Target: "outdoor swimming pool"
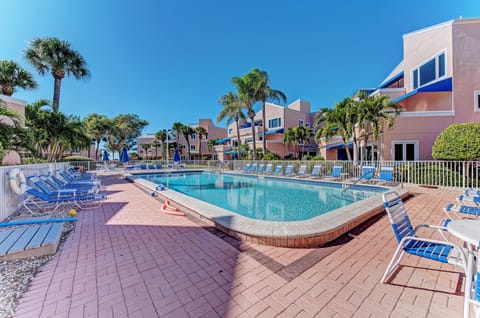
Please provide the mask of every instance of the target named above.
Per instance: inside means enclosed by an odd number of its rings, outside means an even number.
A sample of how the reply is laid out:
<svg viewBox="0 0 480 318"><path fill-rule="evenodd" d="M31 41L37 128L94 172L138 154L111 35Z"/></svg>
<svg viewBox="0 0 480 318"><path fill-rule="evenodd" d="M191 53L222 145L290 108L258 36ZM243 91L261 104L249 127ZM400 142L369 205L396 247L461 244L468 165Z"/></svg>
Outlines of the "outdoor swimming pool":
<svg viewBox="0 0 480 318"><path fill-rule="evenodd" d="M342 190L342 185L338 183L291 179L267 178L254 176L204 172L184 172L186 173L152 174L136 175L136 178L141 178L157 184L164 184L170 189L230 211L251 219L270 221L287 222L308 220L365 199L369 198L386 190L386 188L366 186L354 186L346 191Z"/></svg>

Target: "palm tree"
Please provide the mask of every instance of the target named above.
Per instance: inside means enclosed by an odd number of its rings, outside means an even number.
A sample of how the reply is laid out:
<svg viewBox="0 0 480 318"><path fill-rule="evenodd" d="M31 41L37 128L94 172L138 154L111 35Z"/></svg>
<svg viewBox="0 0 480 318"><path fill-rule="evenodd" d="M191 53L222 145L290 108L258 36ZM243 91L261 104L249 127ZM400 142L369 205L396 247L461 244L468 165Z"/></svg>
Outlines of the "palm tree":
<svg viewBox="0 0 480 318"><path fill-rule="evenodd" d="M297 159L297 142L296 133L294 128L289 128L284 132L283 137L283 142L285 146L286 149L289 143L295 146L295 156ZM283 151L286 152L286 151L287 150ZM285 153L284 156L285 158Z"/></svg>
<svg viewBox="0 0 480 318"><path fill-rule="evenodd" d="M155 135L156 140L160 140L162 143L162 157L165 157L166 151L166 143L165 143L167 138L167 134L166 130L159 130Z"/></svg>
<svg viewBox="0 0 480 318"><path fill-rule="evenodd" d="M254 69L250 71L256 80L257 91L256 95L257 101L262 101L262 112L263 134L263 155L265 155L267 150L266 137L266 129L267 131L266 122L266 115L265 104L267 100L278 101L286 102L286 97L284 93L279 90L273 89L269 86L269 78L267 72Z"/></svg>
<svg viewBox="0 0 480 318"><path fill-rule="evenodd" d="M58 113L59 107L61 80L66 76L72 75L77 79L86 78L91 74L86 67L86 63L82 55L77 51L71 48L69 42L52 37L46 38L37 38L31 41L25 53L26 58L39 73L40 75L44 75L49 71L54 78L53 110Z"/></svg>
<svg viewBox="0 0 480 318"><path fill-rule="evenodd" d="M143 143L142 145L141 143L141 148L144 150L145 154L144 158L145 160L148 159L148 150L151 146L151 144L149 143Z"/></svg>
<svg viewBox="0 0 480 318"><path fill-rule="evenodd" d="M362 92L359 97L359 113L358 118L360 127L364 128L364 144L365 148L370 135L372 135L374 141L378 143L379 136L383 131L383 123L386 122L388 130L393 126L395 117L400 114L402 108L400 104L391 100L390 97L378 95L372 96ZM380 147L377 147L377 158L380 158L381 151Z"/></svg>
<svg viewBox="0 0 480 318"><path fill-rule="evenodd" d="M237 145L241 145L239 122L240 120L244 120L247 118L243 112L241 102L237 94L232 92L229 92L220 98L219 102L223 107L217 117L217 122L219 122L226 118L227 120L227 125L234 121L235 121L236 127L237 141Z"/></svg>
<svg viewBox="0 0 480 318"><path fill-rule="evenodd" d="M191 150L190 149L190 136L195 133L195 131L191 126L187 125L183 125L181 132L185 139L187 144L188 161L189 160L191 159L190 155Z"/></svg>
<svg viewBox="0 0 480 318"><path fill-rule="evenodd" d="M347 158L350 162L352 160L348 145L348 142L351 138L351 132L350 126L347 115L348 109L341 104L342 103L337 103L333 109L325 108L320 109L317 113L317 118L315 124L318 129L315 135L315 142L320 143L322 138L328 141L330 139L334 136L339 135L342 139L347 156Z"/></svg>
<svg viewBox="0 0 480 318"><path fill-rule="evenodd" d="M95 151L95 159L98 160L99 154L99 147L102 140L106 140L106 134L107 130L111 127L112 123L107 117L107 116L95 113L93 113L86 116L83 121L86 131L86 133L90 136L93 141L94 139L96 144ZM90 152L90 146L89 149Z"/></svg>
<svg viewBox="0 0 480 318"><path fill-rule="evenodd" d="M208 134L207 130L203 127L201 126L197 126L195 130L198 136L199 142L199 151L201 159L203 160L202 147L202 139L204 135L208 140Z"/></svg>
<svg viewBox="0 0 480 318"><path fill-rule="evenodd" d="M182 134L183 127L184 125L180 122L174 122L172 126L172 130L175 131L176 140L177 148L179 144L179 138L180 134Z"/></svg>
<svg viewBox="0 0 480 318"><path fill-rule="evenodd" d="M13 144L12 140L14 132L11 124L12 122L16 129L21 129L20 126L21 118L20 114L13 110L6 108L4 102L0 99L0 163L7 150L11 148ZM8 121L4 122L5 119L8 119ZM3 119L1 118L3 115Z"/></svg>
<svg viewBox="0 0 480 318"><path fill-rule="evenodd" d="M10 96L15 92L17 87L24 89L35 89L38 85L35 81L30 73L24 69L17 63L13 61L9 60L2 60L0 63L0 90L3 95Z"/></svg>
<svg viewBox="0 0 480 318"><path fill-rule="evenodd" d="M297 143L302 143L302 159L305 151L305 143L310 141L310 138L313 137L313 131L310 127L301 125L300 125L296 127L295 126L294 131Z"/></svg>
<svg viewBox="0 0 480 318"><path fill-rule="evenodd" d="M247 111L247 115L250 119L251 123L252 140L253 150L253 160L256 160L256 143L255 124L254 120L256 113L253 107L258 100L258 91L257 87L258 83L258 80L256 75L252 73L248 73L240 77L232 77L232 83L236 86L238 94L241 107Z"/></svg>

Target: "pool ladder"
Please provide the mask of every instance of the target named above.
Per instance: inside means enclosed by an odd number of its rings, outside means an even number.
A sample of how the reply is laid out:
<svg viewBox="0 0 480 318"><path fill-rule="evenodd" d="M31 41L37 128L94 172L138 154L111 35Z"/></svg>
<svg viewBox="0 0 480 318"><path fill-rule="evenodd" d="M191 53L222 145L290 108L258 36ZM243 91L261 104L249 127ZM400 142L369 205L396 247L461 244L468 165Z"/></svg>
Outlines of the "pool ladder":
<svg viewBox="0 0 480 318"><path fill-rule="evenodd" d="M353 183L349 184L345 183L342 183L342 189L343 187L342 193L346 191L352 187L352 186L356 185L359 181L363 179L370 174L374 174L374 170L373 172L365 173L367 174L362 175L356 179Z"/></svg>

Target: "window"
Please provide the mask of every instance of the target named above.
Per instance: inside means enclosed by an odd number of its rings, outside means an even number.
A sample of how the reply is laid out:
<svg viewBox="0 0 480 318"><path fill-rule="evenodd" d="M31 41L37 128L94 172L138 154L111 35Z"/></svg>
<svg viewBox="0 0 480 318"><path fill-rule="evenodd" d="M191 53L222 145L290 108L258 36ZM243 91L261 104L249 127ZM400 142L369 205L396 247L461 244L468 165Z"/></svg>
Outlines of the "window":
<svg viewBox="0 0 480 318"><path fill-rule="evenodd" d="M418 160L418 141L406 141L404 142L393 142L393 160L396 161L411 161Z"/></svg>
<svg viewBox="0 0 480 318"><path fill-rule="evenodd" d="M190 139L195 140L197 137L197 135L198 134L194 133L190 135Z"/></svg>
<svg viewBox="0 0 480 318"><path fill-rule="evenodd" d="M190 145L190 149L191 151L195 151L196 149L196 145Z"/></svg>
<svg viewBox="0 0 480 318"><path fill-rule="evenodd" d="M233 128L229 128L228 131L228 135L231 135L233 131Z"/></svg>
<svg viewBox="0 0 480 318"><path fill-rule="evenodd" d="M480 112L480 90L476 90L478 91L474 91L474 111L476 112Z"/></svg>
<svg viewBox="0 0 480 318"><path fill-rule="evenodd" d="M273 118L275 119L270 119L269 122L268 128L274 128L281 127L281 118Z"/></svg>
<svg viewBox="0 0 480 318"><path fill-rule="evenodd" d="M304 121L303 120L299 120L298 123L299 126L303 126L304 125Z"/></svg>
<svg viewBox="0 0 480 318"><path fill-rule="evenodd" d="M245 139L246 144L247 143L249 143L253 142L253 138L251 137L249 137Z"/></svg>
<svg viewBox="0 0 480 318"><path fill-rule="evenodd" d="M233 148L234 147L238 147L238 140L233 140L232 143Z"/></svg>
<svg viewBox="0 0 480 318"><path fill-rule="evenodd" d="M428 61L412 71L412 88L415 89L419 88L445 76L446 72L445 53L443 52Z"/></svg>

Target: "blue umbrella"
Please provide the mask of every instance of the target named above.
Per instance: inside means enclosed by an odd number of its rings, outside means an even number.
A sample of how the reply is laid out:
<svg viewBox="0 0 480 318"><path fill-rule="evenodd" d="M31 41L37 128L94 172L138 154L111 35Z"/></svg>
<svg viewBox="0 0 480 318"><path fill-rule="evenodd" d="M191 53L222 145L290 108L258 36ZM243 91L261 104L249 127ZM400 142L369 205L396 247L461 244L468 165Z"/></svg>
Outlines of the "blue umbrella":
<svg viewBox="0 0 480 318"><path fill-rule="evenodd" d="M124 147L123 146L122 151L120 155L120 162L124 162L124 163L129 161L129 157L126 147Z"/></svg>
<svg viewBox="0 0 480 318"><path fill-rule="evenodd" d="M173 159L175 163L178 163L180 161L180 157L179 153L178 148L175 148L174 157Z"/></svg>
<svg viewBox="0 0 480 318"><path fill-rule="evenodd" d="M109 156L107 151L105 149L103 153L102 161L107 162L109 161Z"/></svg>
<svg viewBox="0 0 480 318"><path fill-rule="evenodd" d="M233 159L236 160L238 160L238 153L236 150L233 155Z"/></svg>

